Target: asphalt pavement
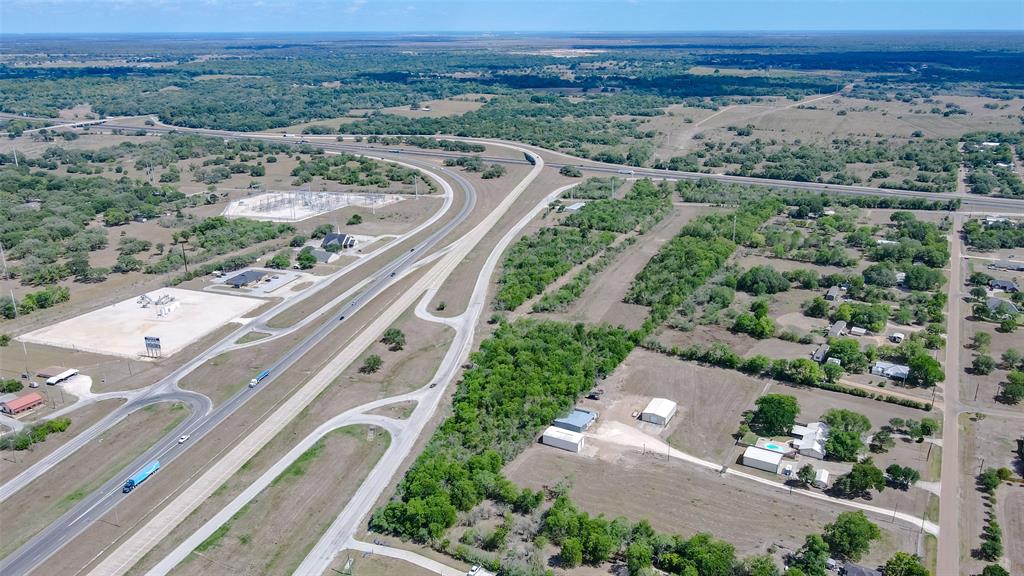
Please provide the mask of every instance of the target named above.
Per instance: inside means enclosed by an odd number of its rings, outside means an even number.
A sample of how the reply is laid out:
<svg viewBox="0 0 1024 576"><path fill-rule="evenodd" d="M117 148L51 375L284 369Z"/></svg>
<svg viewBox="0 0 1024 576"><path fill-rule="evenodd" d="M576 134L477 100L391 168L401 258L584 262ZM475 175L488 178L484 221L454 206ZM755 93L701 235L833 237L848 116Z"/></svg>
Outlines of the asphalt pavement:
<svg viewBox="0 0 1024 576"><path fill-rule="evenodd" d="M243 388L223 404L211 411L211 401L203 395L177 388L177 381L213 356L209 353L196 358L154 387L151 393L120 408L88 431L76 436L63 457L77 450L133 411L152 403L168 401L182 401L190 405L192 413L182 424L97 490L87 496L74 507L12 554L0 561L0 575L17 576L28 573L126 498L143 491L144 486L130 494L123 494L120 489L124 479L152 460L160 459L163 474L174 459L239 409L259 390L273 384L275 377L284 372L318 344L343 322L393 283L399 275L467 218L475 206L477 193L471 184L455 172L445 170L445 175L455 180L465 193L465 200L457 216L378 271L367 289L353 297L340 316L327 318L316 330L282 357L267 366L271 374L254 389ZM10 496L32 479L27 477L17 477L1 488ZM177 438L186 432L191 435L189 441L178 445ZM61 460L55 457L36 477ZM438 170L432 166L418 166L426 170ZM232 333L230 343L240 336Z"/></svg>

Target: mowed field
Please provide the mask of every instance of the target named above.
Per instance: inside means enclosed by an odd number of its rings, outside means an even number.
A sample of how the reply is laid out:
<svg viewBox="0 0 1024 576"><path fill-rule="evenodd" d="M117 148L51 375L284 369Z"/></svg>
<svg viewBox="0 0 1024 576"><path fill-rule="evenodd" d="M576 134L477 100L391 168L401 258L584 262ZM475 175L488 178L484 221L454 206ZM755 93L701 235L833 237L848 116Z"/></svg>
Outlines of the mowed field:
<svg viewBox="0 0 1024 576"><path fill-rule="evenodd" d="M219 572L229 566L237 574L265 575L290 574L301 561L310 547L330 524L386 449L390 441L388 434L379 430L370 434L366 426L350 426L331 432L289 467L252 501L201 545L171 573L177 575L203 575Z"/></svg>
<svg viewBox="0 0 1024 576"><path fill-rule="evenodd" d="M107 481L164 435L170 432L189 412L182 404L158 404L137 411L113 427L94 442L83 447L0 505L0 517L4 518L4 529L0 531L0 558L11 553L73 506L78 501Z"/></svg>
<svg viewBox="0 0 1024 576"><path fill-rule="evenodd" d="M342 550L337 555L328 570L327 574L339 574L345 567L348 559L352 559L351 572L360 576L391 576L395 575L410 576L432 576L436 573L405 561L358 551L348 550Z"/></svg>
<svg viewBox="0 0 1024 576"><path fill-rule="evenodd" d="M765 553L772 546L786 550L797 550L807 534L818 532L839 513L849 509L793 494L777 489L679 462L665 462L664 456L624 452L614 461L585 457L538 444L527 450L506 467L505 472L515 484L535 489L554 485L567 478L571 485L571 497L581 509L593 514L603 513L609 517L624 516L632 521L648 519L656 530L689 536L699 532L708 532L735 545L738 555L743 556ZM875 543L864 562L869 565L881 563L897 550L918 551L918 531L901 524L892 524L884 519L872 517L883 531L883 539Z"/></svg>
<svg viewBox="0 0 1024 576"><path fill-rule="evenodd" d="M600 386L606 390L606 395L600 402L584 401L583 405L597 410L602 414L602 418L630 422L634 411L643 409L651 397L664 397L678 402L678 413L659 436L681 451L715 461L722 461L730 452L735 442L731 436L738 429L744 411L752 408L754 401L768 383L736 372L705 367L691 362L686 362L637 347Z"/></svg>
<svg viewBox="0 0 1024 576"><path fill-rule="evenodd" d="M634 277L658 251L667 242L673 238L686 223L696 217L717 210L712 207L696 205L674 205L671 213L652 229L640 237L636 244L628 248L616 257L612 264L594 276L590 284L580 297L563 312L537 315L561 320L594 324L607 323L613 325L623 325L631 329L638 328L649 313L645 307L623 302ZM571 278L575 271L565 275Z"/></svg>

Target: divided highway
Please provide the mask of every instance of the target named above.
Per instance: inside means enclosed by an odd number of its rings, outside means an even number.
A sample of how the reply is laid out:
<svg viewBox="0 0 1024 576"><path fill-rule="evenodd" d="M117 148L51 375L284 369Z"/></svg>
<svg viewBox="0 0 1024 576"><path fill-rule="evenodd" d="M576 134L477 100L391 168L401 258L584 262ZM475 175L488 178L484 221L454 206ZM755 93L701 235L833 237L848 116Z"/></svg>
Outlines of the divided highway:
<svg viewBox="0 0 1024 576"><path fill-rule="evenodd" d="M274 378L292 366L349 317L391 285L419 259L467 218L476 205L476 192L472 184L456 173L444 170L445 174L457 183L466 196L459 212L442 226L374 274L368 287L353 297L340 316L327 318L316 330L282 357L269 364L270 375L255 389L245 387L211 412L211 401L201 394L181 390L176 386L180 379L222 350L217 347L195 359L153 387L150 393L124 406L101 422L105 427L94 427L75 438L75 446L65 456L93 439L132 411L153 403L178 400L188 403L193 411L189 418L101 487L86 497L74 507L12 554L0 561L0 575L19 576L28 573L130 495L121 493L123 480L151 460L159 459L163 464L162 473L166 473L174 459L238 410L260 389L273 384ZM4 486L0 499L8 497L33 478L17 477ZM452 195L451 187L439 176L430 172L435 167L416 165L420 169L430 174ZM187 432L192 436L186 444L178 444L177 436ZM237 339L241 334L233 334L228 338ZM54 461L36 475L52 467ZM330 305L323 310L330 311Z"/></svg>

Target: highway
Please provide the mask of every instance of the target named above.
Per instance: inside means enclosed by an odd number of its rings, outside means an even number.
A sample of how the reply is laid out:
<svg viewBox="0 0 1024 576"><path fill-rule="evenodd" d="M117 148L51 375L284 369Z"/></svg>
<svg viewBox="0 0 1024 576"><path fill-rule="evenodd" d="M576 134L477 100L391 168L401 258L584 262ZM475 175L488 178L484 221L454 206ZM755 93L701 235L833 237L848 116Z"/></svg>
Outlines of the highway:
<svg viewBox="0 0 1024 576"><path fill-rule="evenodd" d="M223 346L215 347L193 360L153 387L142 397L125 405L89 430L75 437L74 442L64 453L64 457L91 441L132 411L153 403L169 401L181 401L188 404L193 411L185 421L101 487L86 497L70 510L12 554L0 561L0 574L11 576L26 574L130 495L119 491L124 479L151 460L159 459L163 465L160 473L164 473L173 460L243 406L260 389L273 384L274 378L284 372L313 348L349 317L391 285L421 257L469 216L476 204L476 191L470 183L454 172L444 171L463 189L466 198L455 217L375 273L368 287L351 299L341 316L328 318L311 334L281 357L267 366L271 373L255 390L244 387L223 404L211 411L211 400L200 394L177 388L178 381L197 367L224 350ZM3 486L0 500L8 497L30 481L32 477L20 475ZM35 471L37 477L58 462L58 458ZM178 445L177 438L183 433L191 434L190 441ZM221 343L234 342L240 335L233 334ZM435 179L445 187L450 186L435 174ZM333 306L325 306L321 311L329 311ZM383 248L374 254L386 252Z"/></svg>
<svg viewBox="0 0 1024 576"><path fill-rule="evenodd" d="M0 574L21 575L29 572L99 518L107 513L128 495L121 494L120 485L124 478L152 459L160 459L166 468L174 459L240 408L255 392L245 387L216 409L204 395L179 389L177 383L184 376L217 354L227 349L244 333L253 329L250 325L227 337L218 345L188 363L69 442L46 463L15 478L0 488L0 501L4 500L65 457L94 439L133 411L155 402L178 401L188 404L192 411L182 424L97 491L89 495L71 510L11 555L0 561ZM272 375L255 390L273 384L273 379L293 365L343 322L355 314L384 290L400 280L416 266L427 264L422 257L471 213L475 205L475 191L469 183L454 171L442 170L445 175L455 181L465 192L466 198L459 213L453 219L373 274L361 291L354 293L341 316L326 318L315 330L283 356L268 365ZM548 163L548 167L556 168L571 164L589 172L619 174L623 176L694 180L704 178L746 185L773 186L827 193L899 197L915 197L944 201L957 199L978 212L993 211L1024 212L1024 201L980 196L976 197L854 186L844 186L805 182L779 181L744 177L658 170L601 164L587 160L570 158L566 164ZM347 519L330 532L330 541L320 543L307 560L314 563L308 570L300 569L300 573L316 574L312 566L323 566L328 551L348 541L356 524L376 499L367 494L352 501L358 504L352 509L346 508ZM490 230L477 226L472 232L453 242L441 256L442 261L432 265L427 277L427 290L436 290L462 259L452 259L459 254L468 254L467 246L476 245ZM371 156L400 154L404 158L420 156L430 158L466 156L462 154L404 148L398 149L335 141L315 142L310 136L301 138L329 152L345 152ZM405 423L398 434L407 440L410 451L421 428L432 417L445 386L438 386L436 390L421 390L414 423ZM297 144L301 137L209 130L162 127L144 127L149 132L180 131L234 139L257 139ZM120 574L135 562L125 563L124 558L139 558L139 550L157 543L153 541L119 548L125 550L118 559L103 562L94 574ZM471 324L469 310L459 320L456 342L448 352L455 360L468 352L472 342L472 330L461 322ZM515 148L525 153L529 148L496 141L454 138L460 140L475 141ZM487 161L517 164L529 164L526 160L487 156ZM346 292L322 308L318 314L334 309L335 305L349 297ZM382 490L388 483L371 483L368 479L359 490ZM402 297L418 297L423 293L421 280ZM380 464L374 471L396 468L402 460L393 461L389 456L387 465ZM191 440L183 445L177 444L176 438L185 431L192 435ZM142 127L108 123L104 127L136 130ZM500 217L519 193L509 195L509 204L491 214ZM451 365L446 355L442 368L455 374L458 364ZM257 319L261 323L282 311L276 308ZM451 378L439 369L436 382L449 382ZM479 301L475 291L470 309L483 305L483 295ZM380 317L359 334L361 338L379 323ZM537 165L531 175L535 175L545 164L537 154ZM421 169L439 170L435 166L419 165ZM490 279L481 272L478 282ZM202 499L184 504L198 506ZM163 527L154 527L153 534L162 531ZM407 426L418 431L409 435ZM448 186L436 174L434 178ZM285 301L286 305L294 305L295 301ZM561 154L544 150L545 154ZM404 451L406 441L399 444ZM461 334L470 334L468 341ZM398 400L392 397L388 403Z"/></svg>
<svg viewBox="0 0 1024 576"><path fill-rule="evenodd" d="M455 140L484 143L491 142L514 146L523 146L537 154L555 154L563 159L563 163L547 162L546 166L557 169L569 165L575 166L583 171L629 177L645 177L673 180L692 180L709 179L725 183L766 186L833 194L888 197L909 197L940 201L960 200L963 208L981 212L994 211L1024 212L1024 199L1003 198L977 195L964 195L850 185L843 185L785 180L774 180L732 175L676 171L609 164L571 156L558 152L498 140L442 136L437 136ZM326 150L370 154L397 154L435 158L456 158L470 155L454 152L358 143L338 142L335 136L324 137L269 133L252 133L220 130L171 127L164 125L143 127L148 131L156 133L186 132L231 139L256 139L280 142L304 142ZM509 164L527 164L527 160L492 156L480 156L484 161ZM138 130L140 126L107 123L102 126L113 129Z"/></svg>

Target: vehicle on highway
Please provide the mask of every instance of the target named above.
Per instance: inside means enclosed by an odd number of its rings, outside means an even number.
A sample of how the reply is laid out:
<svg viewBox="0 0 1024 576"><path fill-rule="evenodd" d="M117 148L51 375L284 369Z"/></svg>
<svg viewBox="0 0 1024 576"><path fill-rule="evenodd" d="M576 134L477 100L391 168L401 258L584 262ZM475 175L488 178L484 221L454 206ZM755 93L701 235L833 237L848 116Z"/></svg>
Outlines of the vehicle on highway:
<svg viewBox="0 0 1024 576"><path fill-rule="evenodd" d="M249 385L250 389L255 387L271 373L269 369L261 372L255 377L250 381Z"/></svg>
<svg viewBox="0 0 1024 576"><path fill-rule="evenodd" d="M438 385L437 384L436 382L432 382L429 386L429 388L434 388Z"/></svg>
<svg viewBox="0 0 1024 576"><path fill-rule="evenodd" d="M157 459L148 464L125 481L122 490L123 493L129 493L158 470L160 467L160 463Z"/></svg>
<svg viewBox="0 0 1024 576"><path fill-rule="evenodd" d="M390 273L389 277L395 277L396 273L396 271L395 273L394 271Z"/></svg>
<svg viewBox="0 0 1024 576"><path fill-rule="evenodd" d="M635 170L625 169L621 169L617 171L620 174L631 175L635 174Z"/></svg>
<svg viewBox="0 0 1024 576"><path fill-rule="evenodd" d="M178 444L182 444L187 441L190 437L190 435L189 434L185 434L181 436L180 436L178 440Z"/></svg>

